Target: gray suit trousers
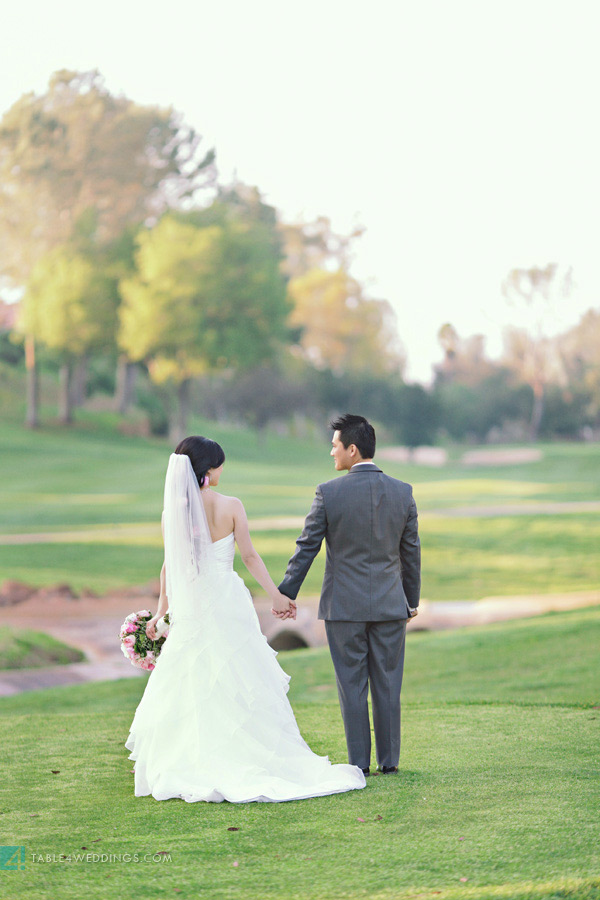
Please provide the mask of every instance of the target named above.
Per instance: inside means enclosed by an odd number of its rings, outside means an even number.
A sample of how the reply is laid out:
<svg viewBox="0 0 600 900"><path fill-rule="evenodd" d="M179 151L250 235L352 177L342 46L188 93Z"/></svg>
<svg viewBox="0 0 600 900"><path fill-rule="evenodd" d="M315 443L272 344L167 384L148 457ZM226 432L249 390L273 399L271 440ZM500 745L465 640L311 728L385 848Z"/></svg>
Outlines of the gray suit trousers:
<svg viewBox="0 0 600 900"><path fill-rule="evenodd" d="M397 766L399 761L401 712L400 699L405 651L406 619L364 622L325 620L325 626L334 667L347 744L349 763L364 768L370 766L371 746L371 733L368 706L368 692L370 683L377 764L381 766Z"/></svg>

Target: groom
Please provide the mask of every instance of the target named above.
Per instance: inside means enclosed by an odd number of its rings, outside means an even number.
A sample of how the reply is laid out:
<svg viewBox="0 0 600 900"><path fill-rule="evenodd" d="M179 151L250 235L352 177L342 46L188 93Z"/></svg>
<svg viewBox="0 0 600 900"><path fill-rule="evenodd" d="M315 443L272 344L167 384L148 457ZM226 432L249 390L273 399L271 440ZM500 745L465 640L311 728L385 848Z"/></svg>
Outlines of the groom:
<svg viewBox="0 0 600 900"><path fill-rule="evenodd" d="M350 764L361 767L366 776L370 774L371 735L367 695L370 686L378 769L384 774L397 773L400 750L400 695L403 672L407 618L417 615L420 591L420 546L416 506L410 485L384 474L373 462L375 451L375 431L363 416L346 414L330 424L334 431L331 451L337 471L348 471L349 475L320 484L279 590L293 602L322 543L326 540L326 566L317 618L323 618L335 671Z"/></svg>

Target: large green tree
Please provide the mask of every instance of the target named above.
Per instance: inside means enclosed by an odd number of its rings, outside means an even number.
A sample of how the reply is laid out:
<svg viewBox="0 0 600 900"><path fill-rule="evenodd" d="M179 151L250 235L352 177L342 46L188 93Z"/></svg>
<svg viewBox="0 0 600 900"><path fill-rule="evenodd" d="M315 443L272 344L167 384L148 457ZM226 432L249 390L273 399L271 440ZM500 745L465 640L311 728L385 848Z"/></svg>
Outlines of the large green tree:
<svg viewBox="0 0 600 900"><path fill-rule="evenodd" d="M139 105L125 97L111 95L98 71L82 72L63 70L54 74L44 95L25 94L7 111L0 122L0 277L19 287L28 281L35 265L53 249L72 240L79 221L92 210L95 216L97 242L116 240L125 227L156 219L165 210L191 200L214 176L214 151L200 151L201 137L185 125L175 110ZM29 379L35 381L35 355L32 335L26 334ZM34 383L29 388L28 424L37 424L37 410L31 408L38 394Z"/></svg>
<svg viewBox="0 0 600 900"><path fill-rule="evenodd" d="M273 243L269 224L231 213L219 200L213 208L201 213L166 215L154 228L142 231L138 237L137 273L122 281L119 344L132 360L146 361L152 378L159 383L171 383L177 387L178 409L171 426L172 437L176 438L185 431L188 413L190 384L194 376L217 370L250 368L273 358L286 335L287 304L285 279L281 272L281 257Z"/></svg>
<svg viewBox="0 0 600 900"><path fill-rule="evenodd" d="M117 283L110 265L100 265L101 261L72 246L64 245L52 249L34 265L21 305L21 329L32 339L48 348L60 361L60 399L59 420L65 424L71 423L74 396L72 380L75 366L90 354L108 349L113 345L117 322L116 315L118 300Z"/></svg>

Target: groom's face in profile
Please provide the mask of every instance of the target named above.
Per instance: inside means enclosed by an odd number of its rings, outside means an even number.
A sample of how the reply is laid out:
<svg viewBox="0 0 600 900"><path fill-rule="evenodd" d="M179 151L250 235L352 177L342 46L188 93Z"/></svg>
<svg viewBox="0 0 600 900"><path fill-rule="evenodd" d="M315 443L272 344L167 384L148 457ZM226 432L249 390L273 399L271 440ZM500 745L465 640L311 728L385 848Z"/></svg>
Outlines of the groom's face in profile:
<svg viewBox="0 0 600 900"><path fill-rule="evenodd" d="M333 434L331 455L334 459L335 469L339 471L349 470L354 463L359 461L360 456L355 445L351 444L346 449L340 439L340 433L337 429Z"/></svg>

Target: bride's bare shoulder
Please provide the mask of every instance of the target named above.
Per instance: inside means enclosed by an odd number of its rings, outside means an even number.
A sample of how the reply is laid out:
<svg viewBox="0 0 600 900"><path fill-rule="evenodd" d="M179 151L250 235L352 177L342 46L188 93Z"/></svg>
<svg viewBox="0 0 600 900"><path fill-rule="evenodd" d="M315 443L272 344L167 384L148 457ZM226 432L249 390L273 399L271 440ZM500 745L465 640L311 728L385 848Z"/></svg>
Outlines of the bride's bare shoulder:
<svg viewBox="0 0 600 900"><path fill-rule="evenodd" d="M214 492L214 496L219 498L218 503L224 508L229 508L232 512L245 510L243 506L242 501L235 497Z"/></svg>

